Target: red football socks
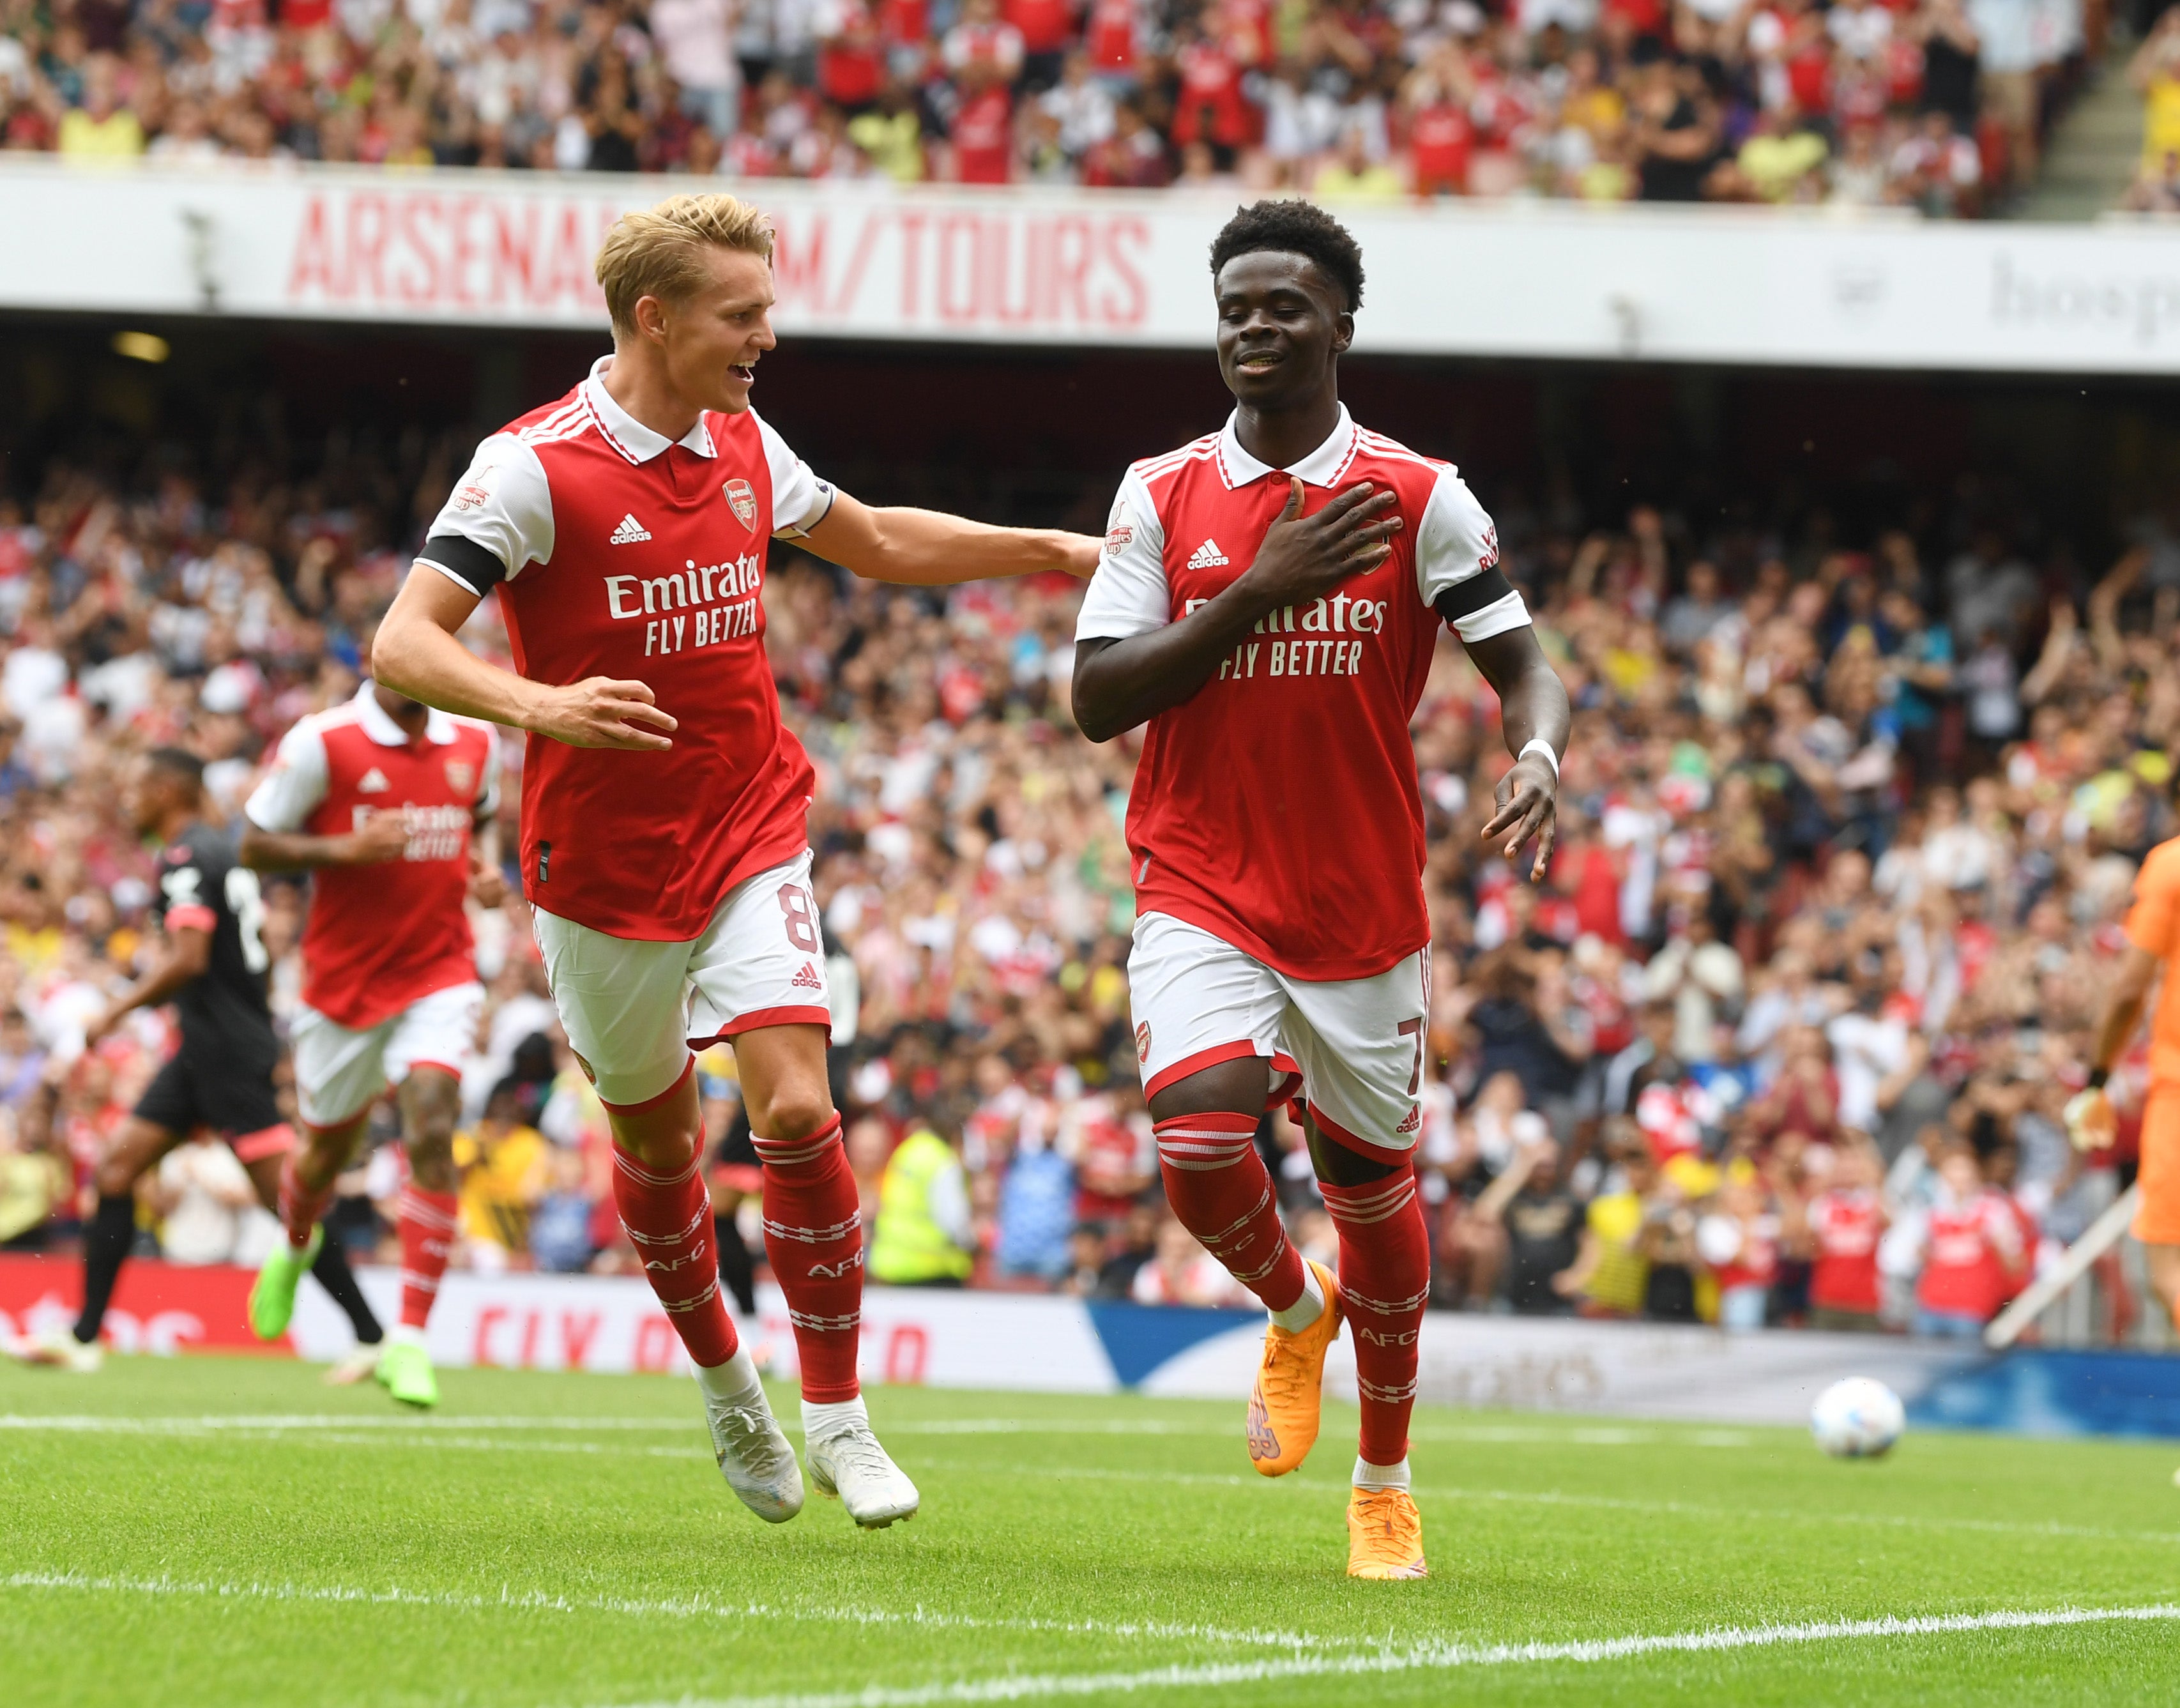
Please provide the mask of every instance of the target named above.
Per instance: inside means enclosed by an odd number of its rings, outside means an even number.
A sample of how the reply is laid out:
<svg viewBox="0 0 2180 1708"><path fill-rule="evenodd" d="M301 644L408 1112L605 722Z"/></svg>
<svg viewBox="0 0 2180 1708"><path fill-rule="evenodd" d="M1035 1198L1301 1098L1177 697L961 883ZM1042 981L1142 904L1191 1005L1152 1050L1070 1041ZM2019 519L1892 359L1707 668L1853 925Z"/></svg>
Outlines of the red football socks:
<svg viewBox="0 0 2180 1708"><path fill-rule="evenodd" d="M454 1193L428 1192L412 1184L403 1188L398 1200L397 1223L401 1253L401 1325L421 1331L425 1328L449 1259L459 1221L459 1200Z"/></svg>
<svg viewBox="0 0 2180 1708"><path fill-rule="evenodd" d="M858 1187L845 1157L840 1119L837 1114L818 1132L801 1139L772 1140L752 1134L751 1142L762 1164L763 1231L768 1260L787 1303L799 1355L802 1399L813 1403L836 1403L858 1397L857 1359L864 1254Z"/></svg>
<svg viewBox="0 0 2180 1708"><path fill-rule="evenodd" d="M693 1360L702 1367L724 1364L738 1350L738 1336L721 1297L710 1199L696 1157L674 1175L648 1170L616 1145L614 1151L614 1190L620 1220L643 1264L646 1277Z"/></svg>
<svg viewBox="0 0 2180 1708"><path fill-rule="evenodd" d="M290 1150L282 1164L278 1192L278 1213L291 1246L300 1251L305 1248L334 1196L337 1176L328 1178L322 1187L312 1188L303 1182L297 1173L298 1150Z"/></svg>
<svg viewBox="0 0 2180 1708"><path fill-rule="evenodd" d="M1305 1288L1303 1262L1280 1222L1274 1184L1252 1140L1260 1117L1230 1112L1214 1112L1170 1118L1154 1125L1161 1172L1170 1206L1184 1226L1230 1272L1274 1312L1294 1306Z"/></svg>
<svg viewBox="0 0 2180 1708"><path fill-rule="evenodd" d="M1429 1290L1429 1237L1412 1165L1404 1165L1396 1174L1353 1187L1320 1182L1320 1190L1339 1235L1339 1279L1357 1356L1361 1414L1361 1457L1371 1465L1392 1466L1404 1461L1407 1452L1409 1420L1417 1392L1418 1332Z"/></svg>

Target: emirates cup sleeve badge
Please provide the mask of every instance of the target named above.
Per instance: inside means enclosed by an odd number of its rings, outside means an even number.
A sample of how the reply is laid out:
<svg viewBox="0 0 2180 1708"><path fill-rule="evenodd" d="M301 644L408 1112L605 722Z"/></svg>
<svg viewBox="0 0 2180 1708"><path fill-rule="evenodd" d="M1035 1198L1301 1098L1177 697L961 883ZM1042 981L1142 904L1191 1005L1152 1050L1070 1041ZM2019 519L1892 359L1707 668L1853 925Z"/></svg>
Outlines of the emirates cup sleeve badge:
<svg viewBox="0 0 2180 1708"><path fill-rule="evenodd" d="M723 492L737 517L746 528L755 529L757 507L753 488L746 480L734 477L724 482Z"/></svg>

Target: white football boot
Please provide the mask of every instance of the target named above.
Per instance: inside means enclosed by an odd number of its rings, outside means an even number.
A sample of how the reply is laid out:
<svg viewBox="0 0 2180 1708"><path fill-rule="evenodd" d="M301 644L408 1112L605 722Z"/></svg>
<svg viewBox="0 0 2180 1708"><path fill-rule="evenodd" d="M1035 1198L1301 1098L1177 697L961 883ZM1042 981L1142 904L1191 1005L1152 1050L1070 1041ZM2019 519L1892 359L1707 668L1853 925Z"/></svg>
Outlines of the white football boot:
<svg viewBox="0 0 2180 1708"><path fill-rule="evenodd" d="M762 1519L775 1523L789 1521L801 1511L805 1497L802 1474L792 1448L776 1422L746 1348L740 1348L726 1365L696 1371L718 1469L738 1498Z"/></svg>
<svg viewBox="0 0 2180 1708"><path fill-rule="evenodd" d="M102 1369L104 1354L102 1345L95 1342L87 1345L76 1340L69 1328L57 1325L36 1335L25 1335L8 1348L11 1357L26 1364L60 1369L77 1374L92 1375Z"/></svg>
<svg viewBox="0 0 2180 1708"><path fill-rule="evenodd" d="M917 1486L892 1461L873 1432L861 1398L848 1402L827 1404L804 1403L805 1447L812 1480L822 1496L841 1500L854 1521L864 1529L883 1529L915 1516L921 1501Z"/></svg>

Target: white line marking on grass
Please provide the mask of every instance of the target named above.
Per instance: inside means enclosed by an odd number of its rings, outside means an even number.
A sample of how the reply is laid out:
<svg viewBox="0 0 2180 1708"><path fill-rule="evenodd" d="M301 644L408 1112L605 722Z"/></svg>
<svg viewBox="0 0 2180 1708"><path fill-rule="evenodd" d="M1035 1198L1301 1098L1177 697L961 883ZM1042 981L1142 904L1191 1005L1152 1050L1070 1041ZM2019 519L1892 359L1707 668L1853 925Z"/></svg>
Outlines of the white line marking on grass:
<svg viewBox="0 0 2180 1708"><path fill-rule="evenodd" d="M1551 1506L1734 1521L1791 1522L1917 1529L1955 1529L1991 1534L2116 1541L2180 1542L2180 1530L2127 1531L2049 1523L1985 1520L1948 1517L1786 1509L1722 1508L1676 1501L1659 1501L1556 1491L1419 1485L1412 1491L1417 1497ZM1266 1481L1262 1476L1214 1474L1165 1474L1098 1468L1016 1465L930 1465L924 1469L994 1472L1010 1475L1230 1488L1262 1488ZM1284 1486L1307 1493L1346 1496L1345 1483L1290 1479Z"/></svg>
<svg viewBox="0 0 2180 1708"><path fill-rule="evenodd" d="M471 1611L509 1610L570 1613L599 1612L631 1617L789 1622L874 1626L903 1625L953 1629L1085 1635L1166 1641L1185 1640L1296 1650L1354 1647L1376 1639L1177 1623L992 1617L952 1614L919 1607L906 1610L862 1607L784 1607L760 1603L734 1604L700 1597L685 1600L636 1600L502 1589L498 1595L284 1584L196 1582L26 1571L0 1579L0 1589L286 1602L377 1604Z"/></svg>
<svg viewBox="0 0 2180 1708"><path fill-rule="evenodd" d="M1308 1677L1380 1674L1566 1662L1594 1664L1659 1654L1727 1651L1792 1645L2045 1628L2103 1623L2180 1621L2180 1606L2161 1604L2148 1606L2007 1611L1982 1613L1774 1624L1600 1639L1486 1645L1438 1642L1362 1654L1300 1656L1281 1660L1170 1666L1150 1670L1083 1674L1021 1674L906 1687L876 1685L845 1692L716 1699L686 1697L644 1708L927 1708L927 1705L1016 1701L1027 1699L1239 1685Z"/></svg>

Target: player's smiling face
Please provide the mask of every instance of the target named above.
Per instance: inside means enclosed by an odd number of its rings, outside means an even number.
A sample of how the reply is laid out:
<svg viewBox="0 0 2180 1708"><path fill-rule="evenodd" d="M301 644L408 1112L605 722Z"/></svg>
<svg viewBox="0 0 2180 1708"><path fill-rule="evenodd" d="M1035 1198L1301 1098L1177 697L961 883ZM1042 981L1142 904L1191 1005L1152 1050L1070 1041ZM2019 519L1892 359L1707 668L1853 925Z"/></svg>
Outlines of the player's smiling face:
<svg viewBox="0 0 2180 1708"><path fill-rule="evenodd" d="M657 338L664 353L669 379L679 395L701 409L736 414L748 409L757 361L777 344L768 320L774 297L772 268L765 256L715 246L707 251L707 282L676 306L664 306L646 333ZM639 325L644 323L643 304L638 304Z"/></svg>
<svg viewBox="0 0 2180 1708"><path fill-rule="evenodd" d="M1302 405L1331 382L1335 360L1352 341L1353 321L1340 289L1315 262L1299 254L1261 251L1236 256L1223 266L1214 282L1218 311L1217 347L1222 377L1238 402L1263 409Z"/></svg>

